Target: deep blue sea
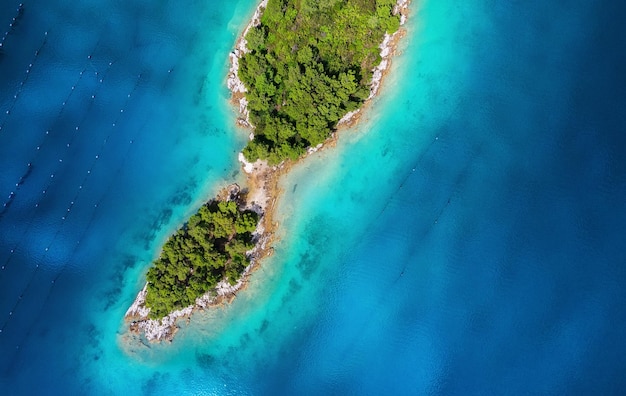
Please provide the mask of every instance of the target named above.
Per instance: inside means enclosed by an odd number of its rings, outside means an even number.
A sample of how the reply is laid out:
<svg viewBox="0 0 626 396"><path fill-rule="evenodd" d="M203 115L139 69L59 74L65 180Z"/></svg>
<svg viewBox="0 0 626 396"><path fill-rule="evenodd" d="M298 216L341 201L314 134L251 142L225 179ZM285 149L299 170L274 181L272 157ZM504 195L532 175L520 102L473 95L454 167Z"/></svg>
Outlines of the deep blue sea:
<svg viewBox="0 0 626 396"><path fill-rule="evenodd" d="M18 13L19 1L0 0L0 395L85 395L164 394L215 395L622 394L626 393L626 39L626 6L616 1L419 0L412 3L406 34L379 96L366 109L359 126L341 132L337 146L312 155L281 182L285 193L279 202L280 239L274 252L231 305L194 316L171 344L147 345L128 341L122 317L145 281L144 275L165 238L223 185L243 179L236 158L249 132L235 126L235 115L225 83L230 49L256 7L256 1L26 0Z"/></svg>

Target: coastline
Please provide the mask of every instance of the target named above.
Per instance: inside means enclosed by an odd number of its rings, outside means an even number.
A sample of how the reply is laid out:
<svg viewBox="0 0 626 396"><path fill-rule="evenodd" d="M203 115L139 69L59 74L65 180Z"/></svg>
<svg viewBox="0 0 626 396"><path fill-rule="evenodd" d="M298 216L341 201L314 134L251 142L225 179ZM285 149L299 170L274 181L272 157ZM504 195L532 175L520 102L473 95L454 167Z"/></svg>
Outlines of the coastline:
<svg viewBox="0 0 626 396"><path fill-rule="evenodd" d="M346 128L351 128L358 123L363 112L378 93L391 65L391 59L395 55L399 41L407 32L402 28L408 17L410 0L398 0L393 10L400 15L400 28L391 35L386 33L380 46L381 62L374 69L368 97L358 110L347 113L337 124L336 129L324 143L308 149L306 154L294 161L288 160L276 166L270 167L266 162L259 160L253 163L247 162L242 153L238 153L238 159L246 176L246 187L239 190L239 186L233 185L229 186L222 190L218 196L228 194L234 186L238 189L245 203L244 207L255 211L261 216L255 234L256 246L249 252L250 262L237 283L232 286L223 280L217 287L196 300L194 305L173 312L158 321L148 318L149 308L145 307L146 284L127 311L124 317L132 336L144 336L149 342L172 341L179 328L176 323L180 319L189 320L194 312L227 303L233 300L239 290L245 289L250 274L257 269L264 258L272 255L278 223L274 219L276 203L283 191L279 186L279 179L296 165L313 153L336 145L338 132ZM238 76L239 60L248 51L245 37L249 30L260 23L260 18L269 0L262 0L256 8L250 21L235 43L234 49L229 55L231 63L226 83L231 93L231 103L239 108L239 115L236 120L237 125L250 129L249 139L254 137L254 127L250 122L245 94L247 90Z"/></svg>

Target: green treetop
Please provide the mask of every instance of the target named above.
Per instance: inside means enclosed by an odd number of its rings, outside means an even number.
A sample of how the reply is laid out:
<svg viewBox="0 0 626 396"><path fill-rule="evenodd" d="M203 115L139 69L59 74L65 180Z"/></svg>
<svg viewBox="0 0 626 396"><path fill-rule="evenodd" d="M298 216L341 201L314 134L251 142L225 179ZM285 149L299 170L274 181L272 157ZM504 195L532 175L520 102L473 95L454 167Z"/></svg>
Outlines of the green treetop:
<svg viewBox="0 0 626 396"><path fill-rule="evenodd" d="M325 141L344 115L358 108L368 97L373 68L380 63L379 46L386 32L393 33L399 28L399 15L392 14L396 0L269 0L258 27L251 28L246 36L250 52L244 55L240 63L239 76L246 86L251 120L255 127L254 139L248 143L243 152L247 160L265 159L274 165L287 158L296 159L309 148Z"/></svg>
<svg viewBox="0 0 626 396"><path fill-rule="evenodd" d="M148 283L146 299L146 306L150 308L150 317L154 319L161 318L173 311L194 304L195 300L215 287L219 281L226 279L234 285L250 262L245 253L253 248L252 235L259 221L258 214L248 210L240 210L234 201L212 201L202 207L189 219L188 223L169 238L163 247L160 257L153 264L146 275Z"/></svg>

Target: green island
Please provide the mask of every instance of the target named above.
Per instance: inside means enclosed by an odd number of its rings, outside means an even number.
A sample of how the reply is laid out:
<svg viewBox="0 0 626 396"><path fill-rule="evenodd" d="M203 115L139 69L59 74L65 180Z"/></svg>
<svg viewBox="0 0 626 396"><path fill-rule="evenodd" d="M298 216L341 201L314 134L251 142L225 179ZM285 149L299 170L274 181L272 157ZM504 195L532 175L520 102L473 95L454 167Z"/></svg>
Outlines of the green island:
<svg viewBox="0 0 626 396"><path fill-rule="evenodd" d="M250 261L246 253L254 247L252 234L255 230L259 221L259 215L253 211L240 208L237 203L231 200L213 200L204 205L189 219L187 223L167 240L158 259L154 261L146 276L148 282L145 303L150 310L149 317L153 319L160 319L177 309L181 309L194 304L196 299L213 289L221 281L225 279L233 286L239 279Z"/></svg>
<svg viewBox="0 0 626 396"><path fill-rule="evenodd" d="M373 70L381 61L379 46L383 40L385 33L393 34L400 27L400 15L393 10L397 0L269 0L258 25L251 28L246 35L248 52L241 59L238 76L245 85L250 119L255 128L254 137L243 150L244 157L251 163L258 159L267 160L270 165L277 164L286 159L295 159L305 153L307 148L316 146L328 138L344 115L359 108L369 96Z"/></svg>
<svg viewBox="0 0 626 396"><path fill-rule="evenodd" d="M233 95L246 94L239 97L240 111L248 115L255 132L243 151L247 183L245 198L251 201L247 203L241 197L239 187L205 204L174 235L170 236L146 276L147 282L125 315L130 322L131 333L144 334L148 341L172 340L177 328L176 319L190 315L197 307L204 308L241 286L240 282L249 263L269 253L266 246L273 232L273 203L277 197L280 168L271 166L287 160L300 158L310 148L325 142L336 129L340 120L359 108L375 92L374 85L380 82L374 71L381 65L381 50L389 50L389 36L399 29L402 12L409 3L405 0L262 0L244 36L233 55L233 76L228 79ZM257 167L249 164L259 159L268 162ZM256 211L246 209L246 205L253 205Z"/></svg>

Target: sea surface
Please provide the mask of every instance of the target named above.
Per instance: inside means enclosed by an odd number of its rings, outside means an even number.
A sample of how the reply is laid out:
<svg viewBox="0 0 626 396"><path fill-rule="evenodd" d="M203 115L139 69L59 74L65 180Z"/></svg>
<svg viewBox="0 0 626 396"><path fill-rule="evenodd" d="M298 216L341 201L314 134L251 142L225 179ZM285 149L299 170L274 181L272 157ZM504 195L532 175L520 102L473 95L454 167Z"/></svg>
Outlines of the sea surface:
<svg viewBox="0 0 626 396"><path fill-rule="evenodd" d="M626 6L617 1L414 0L406 33L379 96L366 108L359 126L341 132L338 144L310 157L281 182L285 193L278 203L279 237L274 252L231 305L194 316L168 345L129 342L122 317L145 281L145 273L164 240L223 185L243 179L236 158L249 132L237 127L225 82L230 50L256 7L256 0L120 1L25 0L20 14L18 1L0 0L0 395L148 395L489 394L626 394L626 118Z"/></svg>

